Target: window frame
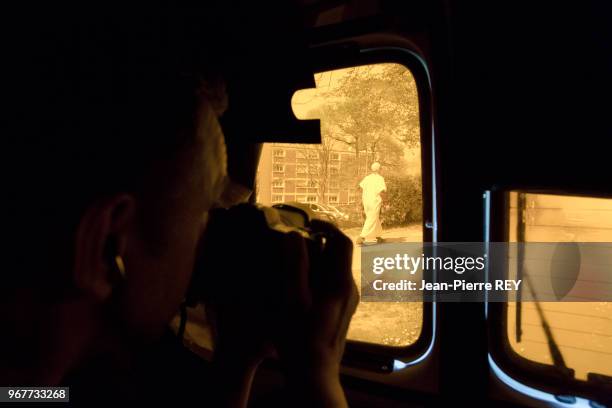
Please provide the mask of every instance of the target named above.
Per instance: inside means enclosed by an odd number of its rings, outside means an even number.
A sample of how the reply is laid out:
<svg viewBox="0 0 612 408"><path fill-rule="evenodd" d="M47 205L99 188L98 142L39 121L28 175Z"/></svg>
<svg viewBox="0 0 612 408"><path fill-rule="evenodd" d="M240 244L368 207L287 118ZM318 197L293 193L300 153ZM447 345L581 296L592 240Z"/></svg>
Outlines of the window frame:
<svg viewBox="0 0 612 408"><path fill-rule="evenodd" d="M612 385L598 384L567 377L558 371L554 365L538 362L524 358L513 349L508 334L508 303L486 303L488 333L489 353L496 364L508 375L514 379L525 384L556 396L565 396L580 397L596 401L600 400L612 391ZM603 198L612 199L609 195L579 191L552 189L534 189L515 187L497 188L490 190L489 211L484 215L489 217L489 232L486 238L488 242L508 242L509 232L509 211L507 211L510 201L509 194L513 192L569 196L580 196L592 198Z"/></svg>
<svg viewBox="0 0 612 408"><path fill-rule="evenodd" d="M309 166L307 164L299 163L300 164L296 164L296 168L295 171L296 177L303 178L302 176L297 176L300 175L308 175L310 174L309 170Z"/></svg>
<svg viewBox="0 0 612 408"><path fill-rule="evenodd" d="M434 143L430 79L425 63L420 56L408 48L386 47L355 49L351 52L332 52L337 46L321 47L319 56L315 55L316 62L313 67L314 72L328 71L359 66L383 63L395 63L405 66L411 73L415 81L419 106L419 115L421 162L422 201L423 205L422 222L423 242L435 242L435 231L437 223L434 210L435 172L433 159ZM394 360L400 360L408 365L421 360L434 348L436 326L435 317L437 308L435 302L423 302L423 317L420 335L414 343L406 346L390 346L347 339L343 361L343 365L378 372L388 373L393 371ZM354 200L357 202L358 194Z"/></svg>

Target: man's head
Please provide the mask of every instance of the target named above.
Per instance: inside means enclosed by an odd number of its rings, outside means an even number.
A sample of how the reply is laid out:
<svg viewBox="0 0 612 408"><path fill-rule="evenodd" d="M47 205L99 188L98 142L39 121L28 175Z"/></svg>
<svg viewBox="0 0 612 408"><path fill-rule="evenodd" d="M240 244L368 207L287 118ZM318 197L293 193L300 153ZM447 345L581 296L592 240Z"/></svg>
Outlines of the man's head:
<svg viewBox="0 0 612 408"><path fill-rule="evenodd" d="M379 172L381 167L380 163L376 162L373 162L371 166L371 171L375 173L377 173Z"/></svg>
<svg viewBox="0 0 612 408"><path fill-rule="evenodd" d="M33 346L35 333L50 330L39 342L52 349L51 337L79 339L93 352L95 339L101 331L116 330L118 337L129 337L138 341L158 335L180 303L191 276L196 248L208 210L219 194L227 173L224 138L217 120L225 106L222 83L210 42L214 30L207 26L214 18L202 18L193 26L194 14L161 13L146 16L85 15L78 19L35 21L12 34L23 37L1 78L12 108L4 113L10 136L5 149L9 154L6 184L9 201L10 264L4 266L2 321L24 336L2 340L9 343ZM34 319L38 309L40 315L53 315L56 326ZM117 258L125 264L125 278L117 274ZM15 313L26 313L30 304L32 315L21 320Z"/></svg>

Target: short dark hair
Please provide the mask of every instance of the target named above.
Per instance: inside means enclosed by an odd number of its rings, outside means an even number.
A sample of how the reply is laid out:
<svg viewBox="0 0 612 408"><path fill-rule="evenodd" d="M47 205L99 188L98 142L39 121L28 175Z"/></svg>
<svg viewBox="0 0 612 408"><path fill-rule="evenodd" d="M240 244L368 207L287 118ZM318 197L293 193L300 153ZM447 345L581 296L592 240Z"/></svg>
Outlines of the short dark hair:
<svg viewBox="0 0 612 408"><path fill-rule="evenodd" d="M58 277L42 274L48 264L71 256L57 250L62 245L69 244L82 212L97 197L124 191L139 192L154 166L189 143L196 110L203 91L220 88L222 83L221 43L217 43L220 29L214 8L193 10L165 9L152 6L136 15L98 10L66 15L25 14L15 20L3 41L11 43L4 47L2 82L3 113L6 139L1 142L6 155L3 187L8 205L5 213L10 241L11 267L3 273L4 287L12 287L10 283L50 285ZM207 96L223 94L213 91Z"/></svg>

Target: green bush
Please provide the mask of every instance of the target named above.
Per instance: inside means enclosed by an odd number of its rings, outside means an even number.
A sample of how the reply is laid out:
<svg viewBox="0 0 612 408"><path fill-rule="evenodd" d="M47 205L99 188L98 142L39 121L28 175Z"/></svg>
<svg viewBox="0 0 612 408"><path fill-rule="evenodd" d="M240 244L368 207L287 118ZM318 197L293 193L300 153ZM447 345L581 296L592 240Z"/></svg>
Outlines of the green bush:
<svg viewBox="0 0 612 408"><path fill-rule="evenodd" d="M384 228L403 226L410 224L422 222L422 194L421 181L420 177L411 176L405 177L385 177L387 188L387 192L381 210L381 218Z"/></svg>

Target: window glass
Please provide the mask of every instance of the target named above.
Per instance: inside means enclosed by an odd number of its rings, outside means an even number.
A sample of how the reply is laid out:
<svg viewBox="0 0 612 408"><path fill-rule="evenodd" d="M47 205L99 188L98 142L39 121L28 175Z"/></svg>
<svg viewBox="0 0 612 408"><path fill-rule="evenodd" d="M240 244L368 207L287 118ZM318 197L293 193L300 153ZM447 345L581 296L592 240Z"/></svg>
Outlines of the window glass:
<svg viewBox="0 0 612 408"><path fill-rule="evenodd" d="M509 213L509 241L514 242L612 242L612 199L540 194L531 194L515 192L510 194ZM594 373L612 376L612 302L539 302L540 307L567 366L575 370L575 379L586 380L588 373ZM510 302L508 306L508 336L511 347L523 358L541 363L552 364L547 337L535 302L523 302L517 307L517 302ZM602 280L600 284L612 284L612 274ZM551 273L547 271L537 271L533 273ZM581 262L590 262L587 258Z"/></svg>
<svg viewBox="0 0 612 408"><path fill-rule="evenodd" d="M358 285L360 281L360 235L365 234L365 245L375 245L377 236L389 242L421 242L423 238L422 223L422 200L421 155L418 96L415 81L410 71L401 64L384 63L323 72L315 74L316 88L297 91L292 100L293 111L299 119L317 118L321 120L322 143L313 145L282 143L268 143L264 145L257 176L257 201L264 205L276 204L281 196L284 202L309 208L311 217L331 222L341 228L354 242L353 274ZM349 328L349 339L391 346L406 346L416 342L422 330L423 308L422 303L361 302ZM371 218L381 221L382 231L364 227L366 216L364 208L363 180L375 172L384 179L387 191L382 193L380 209L369 214ZM278 167L279 151L283 152L283 169Z"/></svg>

